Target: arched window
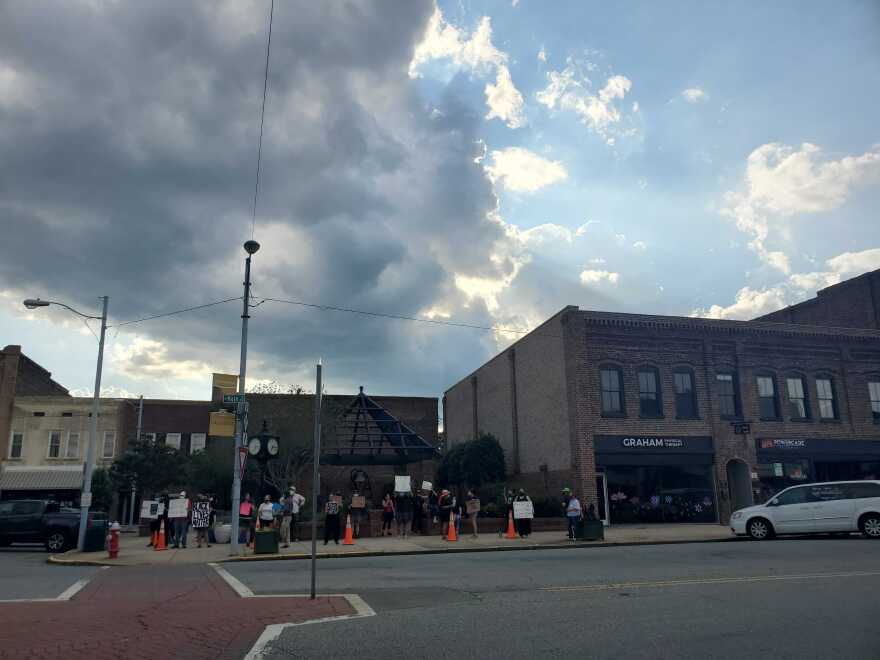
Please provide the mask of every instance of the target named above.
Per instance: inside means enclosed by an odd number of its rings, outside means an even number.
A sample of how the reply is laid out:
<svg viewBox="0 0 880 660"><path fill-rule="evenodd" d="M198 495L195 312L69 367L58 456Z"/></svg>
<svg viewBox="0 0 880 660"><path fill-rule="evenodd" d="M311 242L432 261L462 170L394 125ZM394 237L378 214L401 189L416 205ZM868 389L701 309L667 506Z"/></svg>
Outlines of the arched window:
<svg viewBox="0 0 880 660"><path fill-rule="evenodd" d="M804 420L809 419L811 415L808 392L805 378L799 374L789 374L786 379L786 386L788 403L789 415L792 420Z"/></svg>
<svg viewBox="0 0 880 660"><path fill-rule="evenodd" d="M759 408L759 415L762 420L779 420L779 410L775 375L771 372L760 372L756 374L756 380Z"/></svg>
<svg viewBox="0 0 880 660"><path fill-rule="evenodd" d="M817 401L820 420L835 420L839 418L839 412L836 397L836 393L832 376L823 374L816 377Z"/></svg>
<svg viewBox="0 0 880 660"><path fill-rule="evenodd" d="M676 409L676 417L679 419L695 419L699 417L695 385L695 380L693 370L687 367L676 367L673 372L673 379Z"/></svg>
<svg viewBox="0 0 880 660"><path fill-rule="evenodd" d="M638 373L639 395L639 411L641 417L654 418L659 418L663 416L659 371L656 367L650 366L639 367Z"/></svg>
<svg viewBox="0 0 880 660"><path fill-rule="evenodd" d="M621 368L615 365L602 365L600 368L600 396L601 414L604 416L625 416L624 388L623 387L623 374Z"/></svg>

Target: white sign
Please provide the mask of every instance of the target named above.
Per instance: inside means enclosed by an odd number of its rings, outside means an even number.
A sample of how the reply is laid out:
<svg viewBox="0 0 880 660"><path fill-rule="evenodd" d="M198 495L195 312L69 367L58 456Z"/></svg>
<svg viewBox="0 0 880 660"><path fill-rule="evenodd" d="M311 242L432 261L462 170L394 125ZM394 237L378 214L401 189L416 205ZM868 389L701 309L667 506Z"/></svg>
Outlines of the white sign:
<svg viewBox="0 0 880 660"><path fill-rule="evenodd" d="M187 517L187 500L184 498L177 498L169 501L169 509L168 518L183 518Z"/></svg>
<svg viewBox="0 0 880 660"><path fill-rule="evenodd" d="M422 490L427 491L431 491L432 489L432 482L427 481L423 481L421 487Z"/></svg>
<svg viewBox="0 0 880 660"><path fill-rule="evenodd" d="M534 514L533 503L530 501L513 501L513 513L515 519L529 519L534 518Z"/></svg>
<svg viewBox="0 0 880 660"><path fill-rule="evenodd" d="M395 492L410 492L411 488L411 477L408 475L399 476L401 475L395 475Z"/></svg>
<svg viewBox="0 0 880 660"><path fill-rule="evenodd" d="M140 515L140 519L156 519L159 514L159 510L160 503L154 500L143 500Z"/></svg>
<svg viewBox="0 0 880 660"><path fill-rule="evenodd" d="M82 493L80 500L80 507L90 507L92 503L92 493Z"/></svg>
<svg viewBox="0 0 880 660"><path fill-rule="evenodd" d="M209 527L210 515L210 503L206 501L198 501L193 503L192 512L192 526L194 529L205 528Z"/></svg>

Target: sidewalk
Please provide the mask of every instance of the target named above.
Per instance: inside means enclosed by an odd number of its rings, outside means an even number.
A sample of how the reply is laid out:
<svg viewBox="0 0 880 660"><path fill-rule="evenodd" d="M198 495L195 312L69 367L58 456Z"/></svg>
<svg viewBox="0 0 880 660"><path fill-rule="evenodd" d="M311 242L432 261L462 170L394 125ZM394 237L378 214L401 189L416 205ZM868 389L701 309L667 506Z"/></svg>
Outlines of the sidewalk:
<svg viewBox="0 0 880 660"><path fill-rule="evenodd" d="M521 550L533 550L555 548L651 544L688 543L734 540L728 527L712 524L659 524L655 525L623 525L605 528L605 541L589 542L572 542L567 540L564 531L536 532L527 539L512 539L500 538L497 533L483 533L475 540L463 529L458 542L447 542L439 536L383 537L356 539L352 546L330 544L325 546L319 539L317 550L319 557L368 556ZM292 542L289 548L281 548L278 555L254 555L250 549L240 556L230 556L230 545L216 544L209 548L196 548L192 537L187 549L158 551L145 547L149 539L125 535L121 539L119 559L109 560L106 552L81 553L74 551L48 557L50 563L70 563L126 566L164 564L193 564L230 561L255 561L289 559L294 560L310 557L311 541Z"/></svg>

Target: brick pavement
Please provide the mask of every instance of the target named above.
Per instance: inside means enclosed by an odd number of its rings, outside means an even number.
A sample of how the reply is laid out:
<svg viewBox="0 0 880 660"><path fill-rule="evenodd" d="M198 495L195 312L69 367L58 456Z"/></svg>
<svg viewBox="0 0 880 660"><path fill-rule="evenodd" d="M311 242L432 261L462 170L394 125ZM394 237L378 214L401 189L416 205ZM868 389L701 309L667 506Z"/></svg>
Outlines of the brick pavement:
<svg viewBox="0 0 880 660"><path fill-rule="evenodd" d="M97 660L127 658L153 660L157 658L218 659L242 659L268 624L294 622L356 613L343 597L320 597L314 601L303 598L241 598L207 565L165 566L113 568L100 572L73 600L65 602L0 604L0 658L33 659L53 658Z"/></svg>

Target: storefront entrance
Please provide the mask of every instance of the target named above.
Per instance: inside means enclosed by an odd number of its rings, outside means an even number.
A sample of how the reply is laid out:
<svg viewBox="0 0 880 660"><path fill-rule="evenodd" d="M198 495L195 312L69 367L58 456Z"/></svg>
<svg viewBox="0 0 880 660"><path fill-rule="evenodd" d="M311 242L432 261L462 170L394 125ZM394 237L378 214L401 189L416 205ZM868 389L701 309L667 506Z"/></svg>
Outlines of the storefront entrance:
<svg viewBox="0 0 880 660"><path fill-rule="evenodd" d="M634 437L600 436L595 439L597 470L604 473L608 496L608 516L611 524L642 523L704 522L708 523L717 522L718 516L714 490L712 438L664 437Z"/></svg>

